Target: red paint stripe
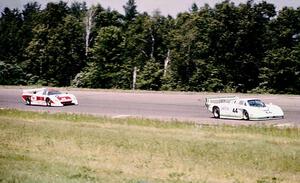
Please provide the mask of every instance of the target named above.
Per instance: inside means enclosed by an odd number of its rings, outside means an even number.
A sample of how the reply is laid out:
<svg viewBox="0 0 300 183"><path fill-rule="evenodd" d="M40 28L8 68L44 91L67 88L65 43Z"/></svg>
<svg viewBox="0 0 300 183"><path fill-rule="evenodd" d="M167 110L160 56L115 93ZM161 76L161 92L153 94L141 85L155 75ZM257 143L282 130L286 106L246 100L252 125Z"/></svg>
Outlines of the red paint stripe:
<svg viewBox="0 0 300 183"><path fill-rule="evenodd" d="M44 101L44 97L36 97L36 100L40 100Z"/></svg>
<svg viewBox="0 0 300 183"><path fill-rule="evenodd" d="M22 98L25 102L26 100L26 98L31 96L29 95L22 95Z"/></svg>

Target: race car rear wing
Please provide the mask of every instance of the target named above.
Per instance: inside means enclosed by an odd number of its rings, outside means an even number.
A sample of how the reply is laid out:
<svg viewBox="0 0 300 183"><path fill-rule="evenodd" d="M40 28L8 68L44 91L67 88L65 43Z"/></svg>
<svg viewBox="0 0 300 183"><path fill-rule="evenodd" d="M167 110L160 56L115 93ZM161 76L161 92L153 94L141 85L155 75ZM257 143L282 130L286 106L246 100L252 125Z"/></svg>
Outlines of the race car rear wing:
<svg viewBox="0 0 300 183"><path fill-rule="evenodd" d="M216 97L206 98L205 102L205 106L207 107L211 104L227 103L229 103L234 100L236 100L239 98L235 96L229 96L227 97Z"/></svg>
<svg viewBox="0 0 300 183"><path fill-rule="evenodd" d="M23 90L23 94L34 94L40 91L42 91L46 88L38 88L34 89L25 89Z"/></svg>

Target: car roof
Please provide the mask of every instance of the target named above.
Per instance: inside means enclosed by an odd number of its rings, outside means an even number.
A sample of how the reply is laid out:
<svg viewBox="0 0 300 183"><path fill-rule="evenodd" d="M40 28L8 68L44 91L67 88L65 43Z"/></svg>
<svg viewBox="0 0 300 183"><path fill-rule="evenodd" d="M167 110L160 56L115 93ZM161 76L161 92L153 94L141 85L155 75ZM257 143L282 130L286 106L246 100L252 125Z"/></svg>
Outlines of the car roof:
<svg viewBox="0 0 300 183"><path fill-rule="evenodd" d="M58 90L50 88L47 88L47 91L58 91Z"/></svg>
<svg viewBox="0 0 300 183"><path fill-rule="evenodd" d="M246 101L251 100L260 100L262 99L254 98L240 98L239 100L241 101L242 100Z"/></svg>

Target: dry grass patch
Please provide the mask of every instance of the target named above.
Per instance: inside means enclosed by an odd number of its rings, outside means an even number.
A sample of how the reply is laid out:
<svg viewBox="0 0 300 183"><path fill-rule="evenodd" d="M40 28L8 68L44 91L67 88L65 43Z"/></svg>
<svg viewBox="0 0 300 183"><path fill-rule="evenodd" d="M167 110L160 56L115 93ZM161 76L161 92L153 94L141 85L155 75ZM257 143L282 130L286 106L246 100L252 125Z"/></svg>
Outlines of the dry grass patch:
<svg viewBox="0 0 300 183"><path fill-rule="evenodd" d="M158 121L135 119L114 119L72 114L56 114L25 112L13 110L0 110L0 182L146 182L276 182L300 182L300 138L299 129L281 129L266 127L197 126L191 124L173 123L163 123Z"/></svg>

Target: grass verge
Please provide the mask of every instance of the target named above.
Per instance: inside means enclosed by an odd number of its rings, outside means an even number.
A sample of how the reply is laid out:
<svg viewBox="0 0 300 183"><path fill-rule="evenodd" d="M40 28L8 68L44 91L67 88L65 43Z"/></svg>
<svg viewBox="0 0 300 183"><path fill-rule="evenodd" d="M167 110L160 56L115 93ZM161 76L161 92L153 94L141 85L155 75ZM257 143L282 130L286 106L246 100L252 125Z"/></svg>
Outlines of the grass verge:
<svg viewBox="0 0 300 183"><path fill-rule="evenodd" d="M204 126L175 122L163 122L151 120L135 119L118 119L104 118L86 115L68 114L55 114L31 112L26 112L15 110L5 109L0 111L0 182L145 182L257 182L261 183L270 182L300 182L300 134L298 128L288 128L282 129L258 126Z"/></svg>

